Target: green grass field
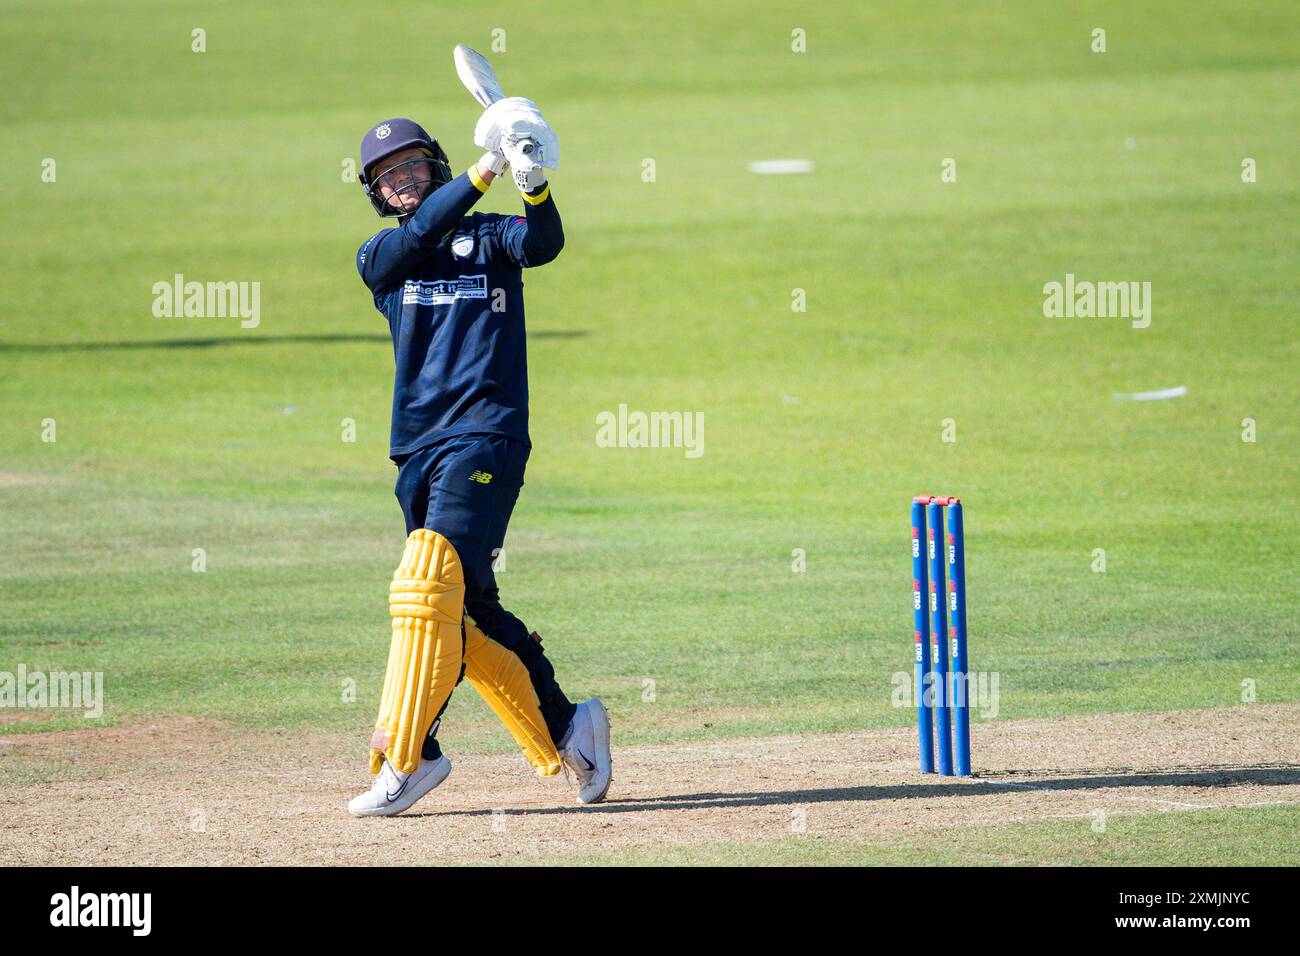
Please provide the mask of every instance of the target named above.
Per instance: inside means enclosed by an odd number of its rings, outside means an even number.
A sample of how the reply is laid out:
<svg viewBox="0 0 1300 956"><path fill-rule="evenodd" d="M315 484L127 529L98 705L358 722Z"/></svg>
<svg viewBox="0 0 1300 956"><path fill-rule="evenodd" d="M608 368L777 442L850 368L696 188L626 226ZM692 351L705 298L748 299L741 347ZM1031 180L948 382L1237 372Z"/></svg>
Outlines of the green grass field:
<svg viewBox="0 0 1300 956"><path fill-rule="evenodd" d="M507 51L492 54L506 91L536 99L561 135L564 163L551 180L569 240L558 262L527 275L533 453L499 581L507 605L542 633L570 696L600 693L618 716L621 744L906 726L890 678L910 669L907 499L921 491L958 492L967 504L972 668L1001 674L1000 720L1238 705L1248 680L1261 704L1300 701L1297 608L1296 222L1300 219L1300 17L1290 3L986 4L757 5L729 2L604 11L576 2L496 8L395 4L375 23L344 4L6 3L0 22L6 44L0 277L0 668L103 670L111 723L164 713L223 718L249 730L369 732L387 648L386 586L404 537L386 453L392 350L352 259L379 222L343 169L370 123L410 114L442 139L458 172L473 162L475 105L454 79L449 50L460 41L490 52L494 27L506 30ZM261 321L154 318L151 286L173 277L261 282ZM1122 318L1044 318L1042 287L1065 278L1152 283L1152 324L1140 330ZM597 448L595 418L618 407L703 412L705 451ZM443 739L460 751L511 749L482 702L457 693ZM1222 811L1217 832L1295 841L1297 815ZM813 159L812 175L754 176L748 161ZM0 726L4 734L84 725L57 715ZM827 848L826 862L879 862L868 848ZM1117 402L1114 394L1183 387L1185 397ZM501 182L478 208L513 211L518 201ZM785 859L780 846L744 849L737 863ZM1090 51L1092 28L1107 29L1107 52ZM791 52L791 29L807 30L807 53ZM193 28L206 29L206 53L190 52ZM957 182L941 182L943 159L957 159ZM1122 862L1078 848L1079 862ZM1144 860L1187 861L1162 849Z"/></svg>

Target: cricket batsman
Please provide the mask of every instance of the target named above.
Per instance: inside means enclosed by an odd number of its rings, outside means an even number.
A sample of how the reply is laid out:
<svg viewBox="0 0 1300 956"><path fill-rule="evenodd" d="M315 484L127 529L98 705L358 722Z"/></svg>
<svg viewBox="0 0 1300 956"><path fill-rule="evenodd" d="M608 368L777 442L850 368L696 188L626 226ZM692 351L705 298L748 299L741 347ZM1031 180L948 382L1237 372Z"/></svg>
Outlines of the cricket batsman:
<svg viewBox="0 0 1300 956"><path fill-rule="evenodd" d="M576 775L580 804L603 801L611 781L610 729L606 710L598 698L572 704L560 687L537 634L502 606L493 572L530 455L522 269L542 266L558 257L564 243L561 220L545 174L558 162L559 141L532 101L514 96L489 105L475 128L475 143L487 152L455 179L440 143L409 118L387 119L367 131L360 146L361 184L378 215L398 220L360 245L356 267L390 328L395 358L390 454L397 467L396 491L409 537L388 591L392 633L378 717L370 746L371 788L348 803L355 816L388 816L403 812L446 779L452 766L437 740L438 725L454 688L465 678L501 719L540 776L554 776L567 766ZM522 198L522 216L470 212L474 204L510 166Z"/></svg>

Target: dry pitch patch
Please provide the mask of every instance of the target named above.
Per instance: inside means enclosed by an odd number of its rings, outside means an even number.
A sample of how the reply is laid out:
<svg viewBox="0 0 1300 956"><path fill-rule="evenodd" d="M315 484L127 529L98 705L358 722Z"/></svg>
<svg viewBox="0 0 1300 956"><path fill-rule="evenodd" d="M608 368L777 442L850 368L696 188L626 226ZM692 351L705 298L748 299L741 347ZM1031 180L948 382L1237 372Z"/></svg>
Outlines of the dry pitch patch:
<svg viewBox="0 0 1300 956"><path fill-rule="evenodd" d="M355 820L346 815L344 803L366 785L362 740L335 736L251 735L217 721L171 718L96 729L0 736L0 851L15 864L325 864L515 862L595 851L771 841L799 833L856 838L947 827L977 827L1038 820L1263 805L1300 805L1300 743L1290 730L1300 725L1300 703L1144 714L1115 714L973 726L976 778L921 778L916 769L914 730L905 729L617 748L609 802L589 809L573 804L575 788L562 778L539 780L519 755L454 755L451 778L404 816L387 820Z"/></svg>

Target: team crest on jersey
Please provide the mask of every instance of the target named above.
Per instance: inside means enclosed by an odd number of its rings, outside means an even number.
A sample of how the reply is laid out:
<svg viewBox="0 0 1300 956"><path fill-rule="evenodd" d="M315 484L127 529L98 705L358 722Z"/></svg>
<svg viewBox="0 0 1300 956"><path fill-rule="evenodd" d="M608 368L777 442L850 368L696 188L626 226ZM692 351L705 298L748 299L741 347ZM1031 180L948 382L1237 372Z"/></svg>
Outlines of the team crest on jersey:
<svg viewBox="0 0 1300 956"><path fill-rule="evenodd" d="M466 258L472 251L474 244L474 240L472 235L463 235L455 237L451 245L451 249L454 256L458 258Z"/></svg>
<svg viewBox="0 0 1300 956"><path fill-rule="evenodd" d="M481 274L460 276L453 279L428 281L408 280L403 287L403 305L437 305L450 304L459 299L487 299L487 275Z"/></svg>

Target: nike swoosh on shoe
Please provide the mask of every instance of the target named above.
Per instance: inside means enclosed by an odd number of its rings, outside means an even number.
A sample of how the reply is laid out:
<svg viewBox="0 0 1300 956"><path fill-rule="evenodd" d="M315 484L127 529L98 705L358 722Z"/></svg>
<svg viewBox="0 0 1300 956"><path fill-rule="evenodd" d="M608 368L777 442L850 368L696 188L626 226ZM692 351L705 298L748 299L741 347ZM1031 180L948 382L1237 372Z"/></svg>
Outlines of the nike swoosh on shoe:
<svg viewBox="0 0 1300 956"><path fill-rule="evenodd" d="M408 776L406 780L404 780L399 788L396 792L386 791L386 798L389 803L395 802L402 794L412 778Z"/></svg>

